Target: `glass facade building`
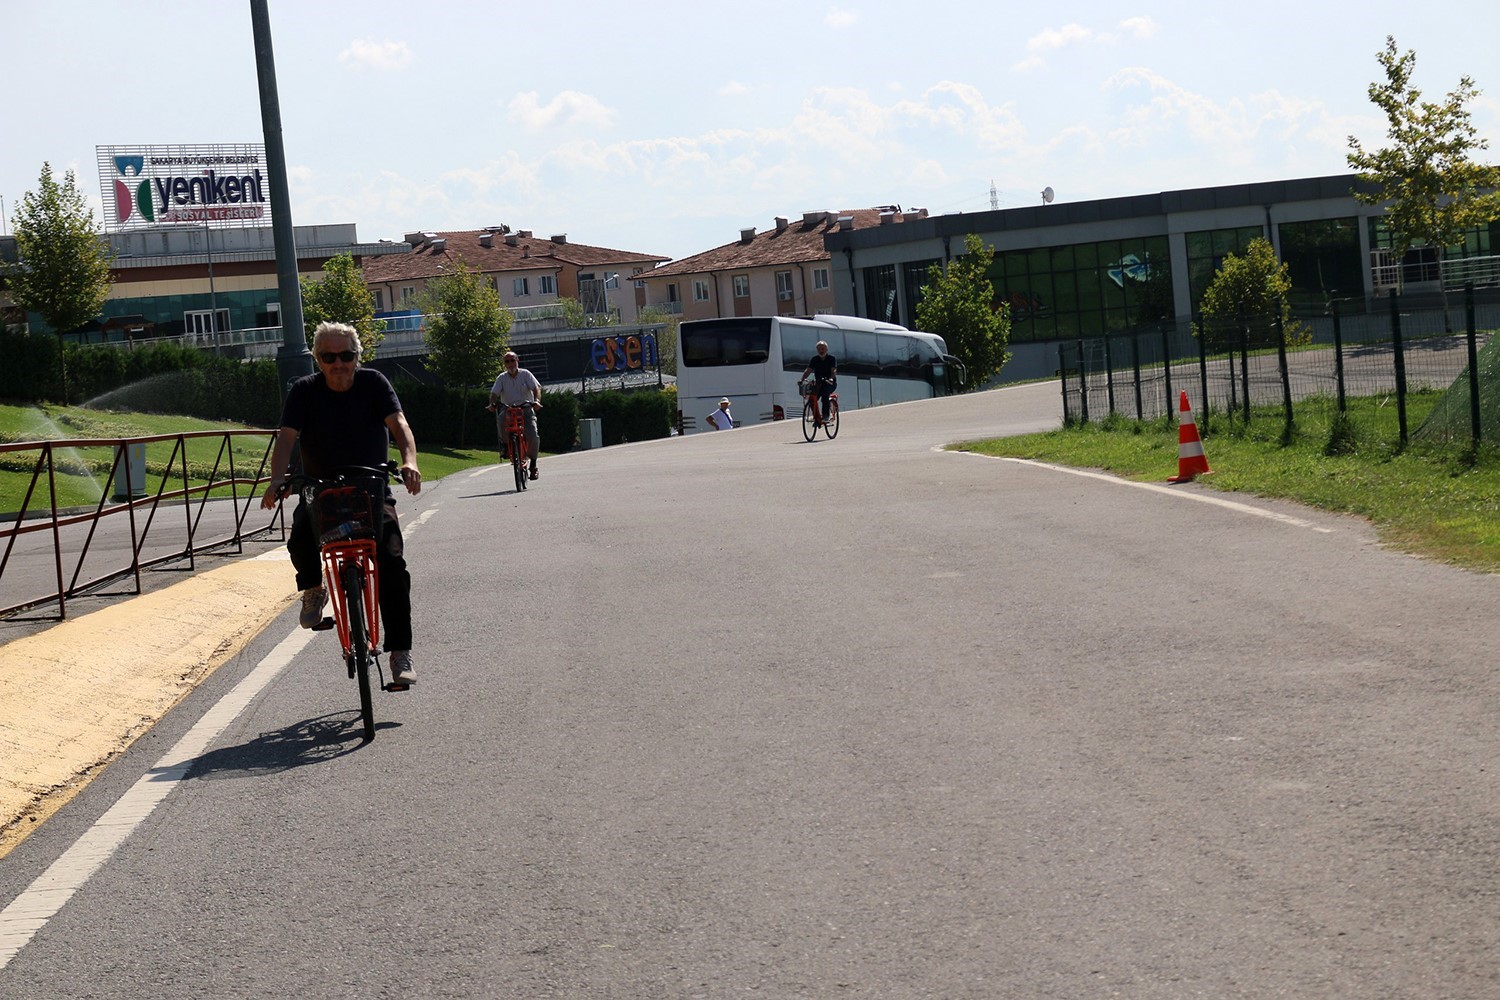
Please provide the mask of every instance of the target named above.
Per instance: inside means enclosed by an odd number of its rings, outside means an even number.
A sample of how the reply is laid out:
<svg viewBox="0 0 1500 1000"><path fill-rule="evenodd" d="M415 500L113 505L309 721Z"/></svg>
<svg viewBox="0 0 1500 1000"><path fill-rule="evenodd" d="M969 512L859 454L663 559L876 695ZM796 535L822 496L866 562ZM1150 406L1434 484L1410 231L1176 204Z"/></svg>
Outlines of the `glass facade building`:
<svg viewBox="0 0 1500 1000"><path fill-rule="evenodd" d="M827 234L836 312L914 325L922 289L935 269L961 252L968 234L976 235L996 252L990 273L996 300L1010 306L1012 360L1006 365L1006 379L1049 377L1057 370L1058 343L1151 330L1186 331L1225 257L1243 254L1253 239L1268 239L1292 278L1292 311L1309 316L1326 315L1335 303L1346 313L1367 310L1398 283L1408 290L1425 281L1429 291L1455 282L1459 264L1498 271L1494 255L1500 244L1500 222L1469 233L1459 247L1411 252L1402 267L1392 256L1382 208L1355 198L1359 177L1348 174L1011 209L932 216L920 210L877 228Z"/></svg>

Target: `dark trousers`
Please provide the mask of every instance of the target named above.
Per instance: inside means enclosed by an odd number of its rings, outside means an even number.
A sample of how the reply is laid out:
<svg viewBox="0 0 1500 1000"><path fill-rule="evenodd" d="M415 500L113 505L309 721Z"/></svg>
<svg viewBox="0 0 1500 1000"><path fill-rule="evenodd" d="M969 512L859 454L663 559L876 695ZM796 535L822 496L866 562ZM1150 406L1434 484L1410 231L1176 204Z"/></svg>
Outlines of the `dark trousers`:
<svg viewBox="0 0 1500 1000"><path fill-rule="evenodd" d="M826 383L820 383L817 391L821 406L821 418L826 421L830 414L830 398L832 394L836 389L836 382L828 382Z"/></svg>
<svg viewBox="0 0 1500 1000"><path fill-rule="evenodd" d="M394 505L386 504L381 544L377 548L377 562L379 570L379 602L384 635L383 649L387 652L412 649L412 633L410 599L411 581L404 555L404 546ZM323 584L320 549L307 506L300 502L294 511L287 545L296 573L296 586L300 591Z"/></svg>

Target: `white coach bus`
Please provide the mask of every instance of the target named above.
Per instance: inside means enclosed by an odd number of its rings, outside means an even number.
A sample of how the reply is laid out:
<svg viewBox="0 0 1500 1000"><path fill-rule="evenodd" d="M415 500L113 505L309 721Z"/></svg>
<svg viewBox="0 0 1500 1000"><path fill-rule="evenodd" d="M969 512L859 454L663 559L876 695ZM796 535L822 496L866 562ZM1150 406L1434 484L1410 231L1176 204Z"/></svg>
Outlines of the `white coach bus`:
<svg viewBox="0 0 1500 1000"><path fill-rule="evenodd" d="M837 365L838 393L841 411L948 394L963 384L964 365L949 353L942 337L860 317L821 315L813 317L731 317L681 322L676 375L679 429L684 434L706 430L704 419L724 396L729 398L739 425L801 417L802 403L796 383L815 353L818 341L826 341Z"/></svg>

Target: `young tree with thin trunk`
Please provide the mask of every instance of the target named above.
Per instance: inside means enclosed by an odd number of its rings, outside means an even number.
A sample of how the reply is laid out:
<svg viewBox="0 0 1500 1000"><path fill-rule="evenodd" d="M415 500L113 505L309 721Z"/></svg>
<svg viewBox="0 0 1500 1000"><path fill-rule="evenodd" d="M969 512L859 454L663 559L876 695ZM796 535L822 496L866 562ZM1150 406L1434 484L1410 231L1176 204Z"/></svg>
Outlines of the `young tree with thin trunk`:
<svg viewBox="0 0 1500 1000"><path fill-rule="evenodd" d="M76 186L73 172L67 171L61 184L54 179L50 163L43 163L37 191L25 193L13 217L19 263L5 277L9 296L18 307L38 314L51 330L60 336L97 317L110 291L112 254L96 230L93 214Z"/></svg>
<svg viewBox="0 0 1500 1000"><path fill-rule="evenodd" d="M1457 87L1440 102L1421 101L1421 92L1411 83L1417 57L1412 49L1399 54L1394 36L1388 36L1385 50L1376 56L1385 71L1385 82L1369 84L1368 97L1387 116L1389 145L1377 150L1366 150L1356 137L1349 136L1347 162L1375 187L1373 191L1354 191L1355 197L1369 204L1389 203L1385 218L1392 234L1392 248L1398 261L1411 249L1422 247L1446 248L1460 244L1466 232L1500 216L1500 168L1471 161L1471 154L1487 149L1487 141L1478 136L1467 107L1480 93L1469 76L1462 76Z"/></svg>
<svg viewBox="0 0 1500 1000"><path fill-rule="evenodd" d="M419 308L428 318L425 338L429 350L428 367L446 383L456 387L489 385L500 372L508 334L512 324L512 313L501 305L498 294L483 276L460 264L455 272L433 280L419 299Z"/></svg>
<svg viewBox="0 0 1500 1000"><path fill-rule="evenodd" d="M973 233L967 235L965 253L952 261L922 288L916 310L918 329L942 336L949 350L966 365L968 388L978 389L999 372L1010 356L1007 348L1011 325L1008 303L995 304L995 289L988 275L995 251Z"/></svg>
<svg viewBox="0 0 1500 1000"><path fill-rule="evenodd" d="M1289 302L1292 285L1287 264L1278 260L1270 243L1262 237L1249 240L1242 255L1227 254L1204 295L1200 308L1203 324L1199 332L1211 349L1263 348L1277 345L1276 318L1280 314L1287 345L1293 346L1311 342L1311 331L1291 318Z"/></svg>
<svg viewBox="0 0 1500 1000"><path fill-rule="evenodd" d="M385 321L375 319L374 297L352 255L344 252L325 262L321 281L305 277L301 278L301 292L306 335L310 349L313 333L319 324L325 321L345 323L355 327L360 335L363 362L373 359L386 327Z"/></svg>

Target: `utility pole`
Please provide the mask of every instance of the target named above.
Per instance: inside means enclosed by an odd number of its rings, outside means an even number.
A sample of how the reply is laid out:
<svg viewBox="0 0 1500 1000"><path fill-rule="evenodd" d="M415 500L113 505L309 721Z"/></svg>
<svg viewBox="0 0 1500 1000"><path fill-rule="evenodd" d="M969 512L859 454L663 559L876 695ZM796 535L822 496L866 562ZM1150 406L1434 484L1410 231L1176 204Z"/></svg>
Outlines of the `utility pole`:
<svg viewBox="0 0 1500 1000"><path fill-rule="evenodd" d="M267 0L250 0L250 4L273 220L273 235L276 254L283 340L277 359L281 395L283 400L292 381L313 372L312 356L306 344L294 232L286 176L284 149Z"/></svg>

